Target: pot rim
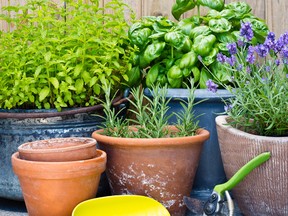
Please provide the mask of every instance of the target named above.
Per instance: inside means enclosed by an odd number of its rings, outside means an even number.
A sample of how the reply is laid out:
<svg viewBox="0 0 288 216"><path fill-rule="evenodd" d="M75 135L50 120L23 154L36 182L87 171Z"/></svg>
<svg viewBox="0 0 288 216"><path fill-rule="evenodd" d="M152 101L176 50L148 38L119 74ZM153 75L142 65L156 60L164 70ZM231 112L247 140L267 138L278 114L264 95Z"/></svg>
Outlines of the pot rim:
<svg viewBox="0 0 288 216"><path fill-rule="evenodd" d="M42 140L38 140L21 144L18 148L18 151L22 153L30 153L41 154L54 153L61 152L61 153L69 151L74 151L80 149L96 146L96 140L92 138L88 137L68 137L64 138L54 138ZM70 143L77 143L75 142L80 141L81 143L77 145L72 145L58 148L57 145L55 148L55 144L63 142ZM47 144L52 144L52 148L37 148L33 148L33 145L37 145L38 143L43 147L43 146L47 146ZM30 147L27 146L32 146Z"/></svg>
<svg viewBox="0 0 288 216"><path fill-rule="evenodd" d="M220 115L215 118L216 125L224 129L225 130L231 132L229 133L237 134L244 137L251 137L259 139L271 140L272 141L276 139L286 141L287 143L287 136L282 137L270 136L257 135L246 132L243 131L233 127L227 123L227 118L230 116L226 115Z"/></svg>
<svg viewBox="0 0 288 216"><path fill-rule="evenodd" d="M193 140L193 143L201 143L208 139L209 139L210 135L209 131L202 128L201 128L196 131L197 135L192 136L180 137L158 138L131 138L115 137L107 136L100 133L104 131L104 129L100 129L95 131L92 133L92 137L99 143L104 142L111 145L128 146L156 146L163 145L176 146L180 144L185 145L191 145L191 141ZM176 127L172 125L169 125L168 128L171 129L175 131ZM133 128L133 125L129 127ZM141 143L141 145L138 144Z"/></svg>
<svg viewBox="0 0 288 216"><path fill-rule="evenodd" d="M90 163L99 160L99 161L104 160L106 161L106 152L102 151L104 150L96 149L96 153L97 152L95 157L85 160L69 161L53 162L37 161L33 161L22 159L20 159L19 154L19 152L17 152L13 153L11 157L13 160L20 161L25 164L29 165L34 164L40 165L55 166L61 166L65 167L67 166L71 166L71 164L81 164Z"/></svg>
<svg viewBox="0 0 288 216"><path fill-rule="evenodd" d="M81 176L96 175L100 174L104 172L106 168L107 157L106 152L102 151L103 150L96 149L97 152L95 157L91 159L74 161L56 162L31 161L19 158L19 152L15 152L11 157L12 165L14 173L20 178L50 179L59 179L76 178L80 178Z"/></svg>

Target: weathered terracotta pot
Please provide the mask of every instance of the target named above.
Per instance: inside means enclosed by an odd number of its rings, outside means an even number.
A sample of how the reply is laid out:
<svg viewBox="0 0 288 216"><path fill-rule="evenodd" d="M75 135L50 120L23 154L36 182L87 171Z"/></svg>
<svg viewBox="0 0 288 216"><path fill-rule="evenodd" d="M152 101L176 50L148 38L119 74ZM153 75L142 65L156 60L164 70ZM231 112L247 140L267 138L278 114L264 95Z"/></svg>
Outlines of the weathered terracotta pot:
<svg viewBox="0 0 288 216"><path fill-rule="evenodd" d="M247 133L227 125L227 116L218 116L216 119L217 130L223 163L227 178L231 178L233 174L251 159L259 154L267 151L271 152L271 158L259 167L254 170L240 183L232 190L235 198L241 211L245 216L288 215L288 175L287 171L288 163L288 137L272 137L260 136Z"/></svg>
<svg viewBox="0 0 288 216"><path fill-rule="evenodd" d="M106 153L100 150L96 150L96 155L93 159L65 162L41 162L24 160L19 158L19 153L17 152L12 155L12 162L13 170L19 179L23 193L25 202L29 216L71 216L73 210L76 205L85 200L90 199L95 197L97 191L101 173L106 169Z"/></svg>
<svg viewBox="0 0 288 216"><path fill-rule="evenodd" d="M183 196L189 196L191 190L201 151L204 141L209 138L209 131L200 128L196 136L152 139L126 138L110 137L101 134L104 130L97 130L92 135L97 141L99 145L107 154L107 168L106 173L108 178L112 193L116 195L129 194L145 195L153 198L162 203L168 210L172 216L185 215L186 208L183 202ZM170 130L176 130L175 126L170 126Z"/></svg>
<svg viewBox="0 0 288 216"><path fill-rule="evenodd" d="M92 138L76 137L71 137L69 138L57 138L44 140L40 140L29 142L23 144L18 147L19 157L22 159L33 161L61 162L65 161L69 161L84 160L94 158L96 155L96 140Z"/></svg>

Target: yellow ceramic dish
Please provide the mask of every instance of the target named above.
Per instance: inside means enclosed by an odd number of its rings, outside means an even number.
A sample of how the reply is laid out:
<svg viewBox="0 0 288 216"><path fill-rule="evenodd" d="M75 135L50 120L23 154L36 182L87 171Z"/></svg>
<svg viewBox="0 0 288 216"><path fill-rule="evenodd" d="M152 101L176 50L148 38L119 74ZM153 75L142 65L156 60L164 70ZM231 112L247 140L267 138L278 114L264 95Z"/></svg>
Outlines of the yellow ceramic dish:
<svg viewBox="0 0 288 216"><path fill-rule="evenodd" d="M157 201L151 198L145 196L135 195L117 195L111 196L103 197L92 199L82 202L75 207L73 211L72 216L170 216L168 210L161 204Z"/></svg>

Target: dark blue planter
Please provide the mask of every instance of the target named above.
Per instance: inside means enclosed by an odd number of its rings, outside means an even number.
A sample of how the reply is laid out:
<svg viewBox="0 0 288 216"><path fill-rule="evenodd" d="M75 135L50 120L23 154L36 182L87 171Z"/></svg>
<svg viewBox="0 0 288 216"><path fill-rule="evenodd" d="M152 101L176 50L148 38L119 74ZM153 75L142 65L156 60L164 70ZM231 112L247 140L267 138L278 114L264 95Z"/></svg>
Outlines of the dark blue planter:
<svg viewBox="0 0 288 216"><path fill-rule="evenodd" d="M192 191L190 196L201 199L207 199L215 185L222 183L226 181L226 177L223 166L219 147L217 134L215 121L215 117L222 112L224 112L224 104L222 100L233 96L226 90L218 90L217 93L212 93L205 89L197 89L195 92L195 102L205 99L205 101L199 104L194 107L195 116L202 115L198 118L199 122L199 126L206 129L210 132L210 139L206 141L203 147L199 164L196 174ZM167 97L172 99L169 104L170 110L169 108L168 114L175 112L179 112L183 109L178 99L180 98L186 100L188 95L188 89L168 89L168 93ZM152 97L151 93L149 89L145 89L145 95ZM172 124L176 122L176 117L172 117L169 122Z"/></svg>
<svg viewBox="0 0 288 216"><path fill-rule="evenodd" d="M70 109L62 112L57 112L57 110L0 110L0 197L16 200L23 200L22 193L18 179L12 170L11 157L12 154L17 151L18 146L26 142L59 137L91 137L93 131L99 129L99 125L103 122L102 118L95 116L95 113L101 114L102 109L99 105L91 108ZM108 195L110 192L108 183L105 174L102 175L98 191L98 196ZM122 108L123 106L127 108L128 102L126 102L116 105ZM124 109L122 115L126 114L127 109ZM130 93L127 90L125 97Z"/></svg>

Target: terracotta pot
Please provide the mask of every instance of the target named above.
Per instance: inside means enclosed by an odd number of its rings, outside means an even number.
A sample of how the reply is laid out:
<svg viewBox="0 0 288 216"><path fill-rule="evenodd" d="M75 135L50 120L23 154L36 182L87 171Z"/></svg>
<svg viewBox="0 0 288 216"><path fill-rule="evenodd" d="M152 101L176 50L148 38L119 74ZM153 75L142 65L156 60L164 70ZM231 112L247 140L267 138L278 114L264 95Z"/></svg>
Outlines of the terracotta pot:
<svg viewBox="0 0 288 216"><path fill-rule="evenodd" d="M19 153L17 152L12 155L12 164L14 173L18 176L23 193L25 202L29 216L70 216L75 206L81 202L95 197L97 191L101 173L104 172L106 165L106 153L100 150L96 150L96 155L93 159L65 162L41 162L24 160L19 158Z"/></svg>
<svg viewBox="0 0 288 216"><path fill-rule="evenodd" d="M271 152L271 158L266 162L254 170L240 183L232 190L235 198L241 211L245 216L288 215L288 199L287 195L288 191L288 176L287 172L288 162L288 137L272 137L260 136L247 133L227 125L227 116L218 116L216 120L218 136L221 152L224 168L228 179L248 161L261 153L267 151Z"/></svg>
<svg viewBox="0 0 288 216"><path fill-rule="evenodd" d="M126 138L109 137L101 134L104 130L97 130L92 135L97 141L101 149L105 151L108 157L106 174L107 174L112 193L116 195L127 194L145 195L153 198L162 203L168 209L172 216L181 215L185 214L186 208L183 202L183 196L189 196L190 194L201 151L204 141L209 138L209 132L200 128L196 136L152 139ZM169 129L176 130L175 126L170 126Z"/></svg>
<svg viewBox="0 0 288 216"><path fill-rule="evenodd" d="M95 139L91 138L73 137L68 138L58 138L28 142L23 144L18 147L19 157L22 159L33 161L61 162L66 161L73 161L90 159L96 157L96 143Z"/></svg>

